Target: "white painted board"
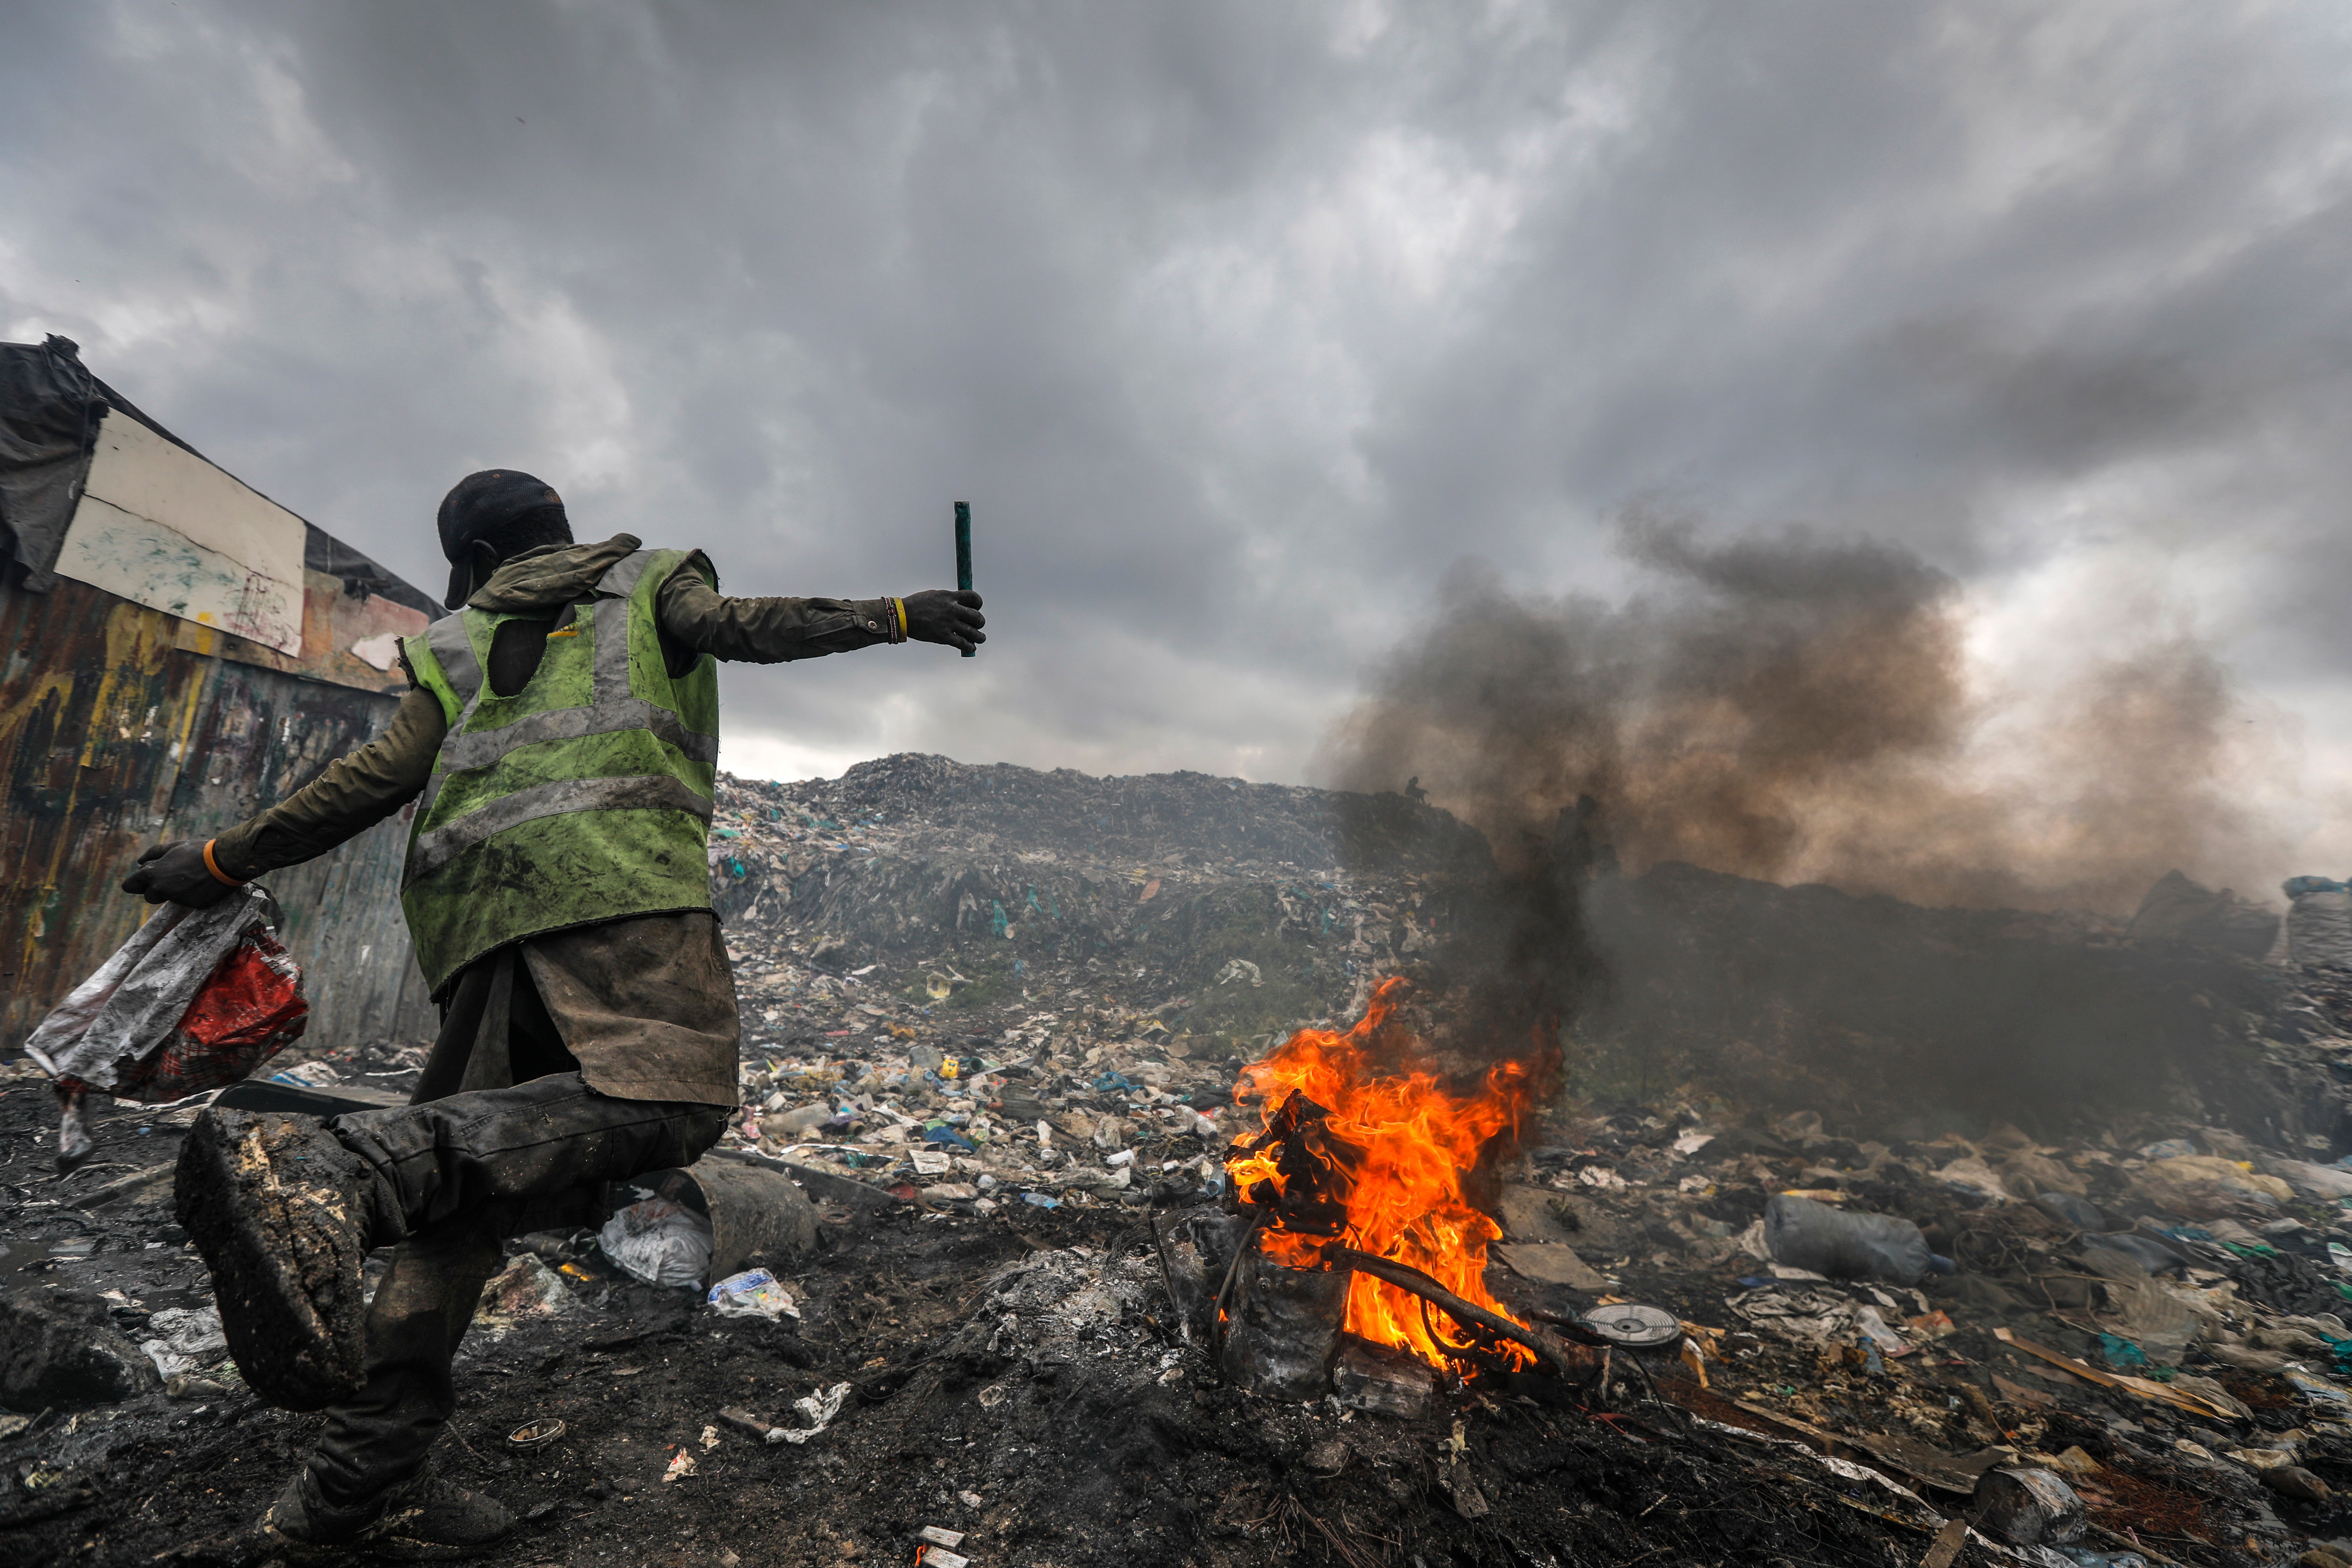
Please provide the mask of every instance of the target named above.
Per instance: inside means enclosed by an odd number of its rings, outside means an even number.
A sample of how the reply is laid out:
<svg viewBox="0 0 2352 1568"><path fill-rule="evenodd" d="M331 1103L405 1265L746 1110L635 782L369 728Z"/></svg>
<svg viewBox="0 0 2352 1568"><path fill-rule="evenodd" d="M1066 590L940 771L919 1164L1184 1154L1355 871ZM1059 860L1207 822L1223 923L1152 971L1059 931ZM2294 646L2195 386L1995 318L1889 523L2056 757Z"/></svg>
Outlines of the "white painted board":
<svg viewBox="0 0 2352 1568"><path fill-rule="evenodd" d="M88 484L68 529L56 569L60 574L151 607L298 656L302 650L304 522L211 464L121 414L109 410L101 425Z"/></svg>

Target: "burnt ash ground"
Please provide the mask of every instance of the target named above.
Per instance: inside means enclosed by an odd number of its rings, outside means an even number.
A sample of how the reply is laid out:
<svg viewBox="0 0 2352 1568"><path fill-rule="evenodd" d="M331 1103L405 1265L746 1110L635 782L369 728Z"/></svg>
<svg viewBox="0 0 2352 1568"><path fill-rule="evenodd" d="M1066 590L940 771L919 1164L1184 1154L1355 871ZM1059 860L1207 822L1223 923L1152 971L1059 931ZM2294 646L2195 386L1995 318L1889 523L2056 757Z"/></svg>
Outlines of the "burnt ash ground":
<svg viewBox="0 0 2352 1568"><path fill-rule="evenodd" d="M1202 1354L1174 1343L1142 1213L1122 1208L935 1217L913 1208L828 1210L823 1247L793 1278L804 1297L799 1326L714 1318L686 1292L592 1285L562 1316L523 1321L501 1339L478 1329L458 1363L459 1410L439 1449L447 1474L532 1516L490 1563L796 1564L911 1562L922 1525L965 1531L961 1552L982 1564L1339 1563L1911 1563L1926 1537L1874 1516L1847 1484L1783 1448L1682 1427L1675 1412L1632 1399L1614 1421L1490 1392L1458 1393L1414 1421L1253 1399L1214 1381ZM0 1447L16 1503L37 1494L71 1506L0 1531L0 1554L14 1564L237 1562L241 1533L295 1470L320 1418L275 1411L238 1391L225 1399L173 1401L155 1391L119 1405L51 1415ZM56 1202L45 1092L15 1087L0 1101L10 1287L122 1293L152 1307L202 1292L203 1267L170 1236L166 1187L90 1212ZM99 1122L100 1153L64 1192L169 1165L178 1137L121 1108ZM791 1401L843 1382L855 1392L833 1426L803 1446L768 1445L720 1420L723 1406L788 1423ZM569 1426L551 1448L518 1453L503 1434L551 1415ZM45 1263L52 1245L79 1236L99 1243L89 1259ZM661 1479L680 1448L695 1458L692 1475ZM1081 1305L1057 1314L1052 1299L1067 1287Z"/></svg>

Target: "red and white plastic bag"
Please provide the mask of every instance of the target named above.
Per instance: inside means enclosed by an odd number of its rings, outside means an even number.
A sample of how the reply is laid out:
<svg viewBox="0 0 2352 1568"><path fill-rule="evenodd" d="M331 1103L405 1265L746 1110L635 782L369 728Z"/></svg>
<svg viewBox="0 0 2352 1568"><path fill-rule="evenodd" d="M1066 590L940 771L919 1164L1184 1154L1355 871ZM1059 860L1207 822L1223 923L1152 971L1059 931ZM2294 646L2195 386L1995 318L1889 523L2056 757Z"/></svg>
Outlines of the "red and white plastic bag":
<svg viewBox="0 0 2352 1568"><path fill-rule="evenodd" d="M69 1170L89 1156L92 1144L81 1117L85 1095L95 1092L145 1104L166 1104L238 1081L303 1033L309 1012L299 969L276 935L278 908L264 889L249 885L207 910L164 904L92 976L71 993L27 1037L24 1049L52 1077L61 1109L58 1167Z"/></svg>

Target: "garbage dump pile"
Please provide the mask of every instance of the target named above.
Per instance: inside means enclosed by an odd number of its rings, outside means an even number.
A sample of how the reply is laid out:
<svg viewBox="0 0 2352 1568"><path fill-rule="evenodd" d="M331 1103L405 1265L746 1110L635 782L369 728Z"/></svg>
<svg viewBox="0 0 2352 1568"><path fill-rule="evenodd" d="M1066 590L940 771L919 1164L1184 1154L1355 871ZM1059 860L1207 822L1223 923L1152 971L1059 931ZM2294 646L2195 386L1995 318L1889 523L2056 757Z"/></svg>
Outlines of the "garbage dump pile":
<svg viewBox="0 0 2352 1568"><path fill-rule="evenodd" d="M526 1516L503 1560L769 1563L1500 1563L2352 1564L2352 973L2320 948L2341 883L2295 889L2287 925L2235 897L2160 883L2134 921L1916 908L1668 867L1580 881L1583 946L1606 971L1565 1031L1504 1044L1465 1032L1501 877L1475 833L1404 796L1340 796L1190 775L1098 780L898 756L802 784L723 780L711 857L745 1014L744 1108L720 1150L620 1190L602 1228L519 1237L476 1314L444 1467ZM191 1109L102 1108L90 1162L58 1179L47 1087L28 1069L4 1069L0 1519L15 1562L229 1562L317 1428L247 1396L225 1352L200 1266L169 1222L169 1165ZM400 1090L415 1053L296 1048L265 1066L289 1090Z"/></svg>

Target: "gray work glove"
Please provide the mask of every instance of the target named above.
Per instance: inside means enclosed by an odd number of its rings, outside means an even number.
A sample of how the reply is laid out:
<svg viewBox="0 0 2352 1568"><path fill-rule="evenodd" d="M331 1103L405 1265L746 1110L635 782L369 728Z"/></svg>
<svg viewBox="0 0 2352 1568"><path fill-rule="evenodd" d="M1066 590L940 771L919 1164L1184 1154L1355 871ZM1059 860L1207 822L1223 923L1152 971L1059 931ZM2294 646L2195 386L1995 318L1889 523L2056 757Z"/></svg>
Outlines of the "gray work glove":
<svg viewBox="0 0 2352 1568"><path fill-rule="evenodd" d="M151 904L175 903L196 909L211 907L238 889L217 879L205 865L202 842L180 841L151 847L140 856L136 867L121 886L123 892L142 897Z"/></svg>
<svg viewBox="0 0 2352 1568"><path fill-rule="evenodd" d="M986 641L984 616L981 615L982 597L977 591L936 589L904 596L909 639L942 644L966 651Z"/></svg>

